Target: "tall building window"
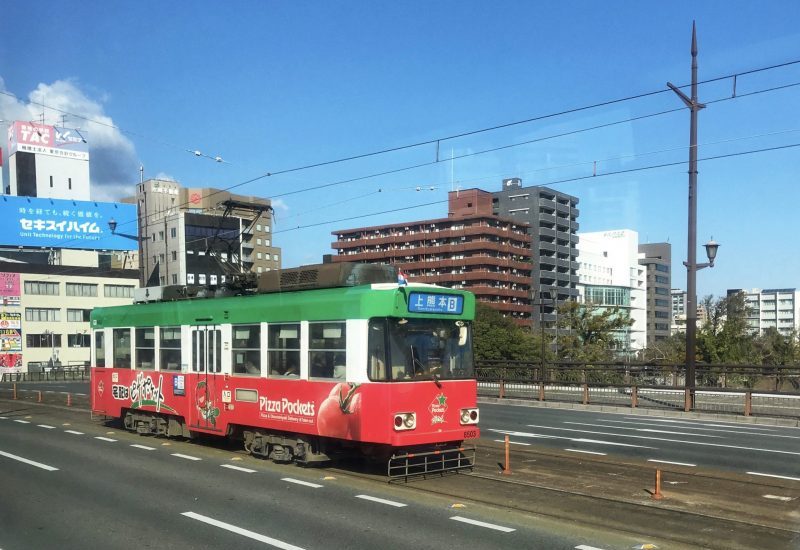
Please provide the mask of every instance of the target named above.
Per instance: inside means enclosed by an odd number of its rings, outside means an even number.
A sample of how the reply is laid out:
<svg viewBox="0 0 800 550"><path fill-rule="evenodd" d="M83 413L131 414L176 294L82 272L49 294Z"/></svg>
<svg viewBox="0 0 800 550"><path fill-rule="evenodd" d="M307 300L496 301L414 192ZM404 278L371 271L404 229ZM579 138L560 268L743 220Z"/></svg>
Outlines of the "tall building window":
<svg viewBox="0 0 800 550"><path fill-rule="evenodd" d="M106 284L104 287L104 293L105 297L114 298L131 298L132 296L133 286L123 285L118 285Z"/></svg>
<svg viewBox="0 0 800 550"><path fill-rule="evenodd" d="M54 308L25 308L25 320L28 321L49 322L60 321L60 309Z"/></svg>
<svg viewBox="0 0 800 550"><path fill-rule="evenodd" d="M66 283L66 296L76 296L97 297L97 284L77 283Z"/></svg>
<svg viewBox="0 0 800 550"><path fill-rule="evenodd" d="M59 284L54 282L26 281L24 284L24 290L25 294L38 295L59 295Z"/></svg>

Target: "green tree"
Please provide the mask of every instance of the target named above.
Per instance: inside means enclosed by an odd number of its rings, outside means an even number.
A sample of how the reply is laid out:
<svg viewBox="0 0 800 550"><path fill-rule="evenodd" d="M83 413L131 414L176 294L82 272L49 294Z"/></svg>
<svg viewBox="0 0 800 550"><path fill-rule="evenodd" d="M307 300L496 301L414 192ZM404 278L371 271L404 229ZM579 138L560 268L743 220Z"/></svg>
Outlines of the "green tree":
<svg viewBox="0 0 800 550"><path fill-rule="evenodd" d="M627 311L617 307L602 307L591 304L583 304L573 301L569 301L561 304L558 309L559 343L559 356L567 359L579 361L608 361L617 358L620 350L619 339L619 334L629 328L633 322L629 317Z"/></svg>
<svg viewBox="0 0 800 550"><path fill-rule="evenodd" d="M707 320L703 327L698 331L697 344L697 360L707 363L756 363L759 359L755 345L755 338L747 322L749 311L746 305L744 293L736 293L715 300L712 296L705 297L703 303L707 313Z"/></svg>
<svg viewBox="0 0 800 550"><path fill-rule="evenodd" d="M534 341L529 332L514 323L511 319L504 317L496 310L481 302L476 303L476 316L473 326L473 332L475 359L479 361L488 360L530 360L534 353L533 345Z"/></svg>

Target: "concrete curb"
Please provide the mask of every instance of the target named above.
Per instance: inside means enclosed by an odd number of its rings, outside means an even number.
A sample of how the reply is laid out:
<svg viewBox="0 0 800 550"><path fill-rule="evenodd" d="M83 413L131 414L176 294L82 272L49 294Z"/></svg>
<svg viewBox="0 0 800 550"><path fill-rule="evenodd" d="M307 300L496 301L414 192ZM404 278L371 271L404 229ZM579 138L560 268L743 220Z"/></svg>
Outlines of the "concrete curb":
<svg viewBox="0 0 800 550"><path fill-rule="evenodd" d="M694 412L689 412L640 408L623 407L610 405L585 405L577 403L559 402L506 398L479 396L478 403L503 404L513 406L565 409L613 413L675 418L710 420L785 427L800 427L800 418L748 417L732 414L721 414Z"/></svg>

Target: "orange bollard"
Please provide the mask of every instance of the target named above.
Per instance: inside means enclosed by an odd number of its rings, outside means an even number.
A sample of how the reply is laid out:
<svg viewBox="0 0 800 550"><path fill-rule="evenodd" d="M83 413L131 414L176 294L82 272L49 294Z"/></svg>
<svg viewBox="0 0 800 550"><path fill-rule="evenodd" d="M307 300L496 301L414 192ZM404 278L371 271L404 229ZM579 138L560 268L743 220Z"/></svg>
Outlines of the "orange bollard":
<svg viewBox="0 0 800 550"><path fill-rule="evenodd" d="M661 473L660 469L656 469L655 484L655 491L651 495L652 498L656 500L660 500L664 497L661 493Z"/></svg>
<svg viewBox="0 0 800 550"><path fill-rule="evenodd" d="M69 392L67 395L67 406L71 406L72 405L71 400L71 395Z"/></svg>
<svg viewBox="0 0 800 550"><path fill-rule="evenodd" d="M40 391L38 391L38 397L37 402L41 403L42 401L42 392Z"/></svg>
<svg viewBox="0 0 800 550"><path fill-rule="evenodd" d="M16 384L13 384L13 399L16 400L17 398L17 393Z"/></svg>
<svg viewBox="0 0 800 550"><path fill-rule="evenodd" d="M502 472L503 475L511 475L510 462L510 446L509 435L505 435L504 441L505 443L505 463L504 468Z"/></svg>

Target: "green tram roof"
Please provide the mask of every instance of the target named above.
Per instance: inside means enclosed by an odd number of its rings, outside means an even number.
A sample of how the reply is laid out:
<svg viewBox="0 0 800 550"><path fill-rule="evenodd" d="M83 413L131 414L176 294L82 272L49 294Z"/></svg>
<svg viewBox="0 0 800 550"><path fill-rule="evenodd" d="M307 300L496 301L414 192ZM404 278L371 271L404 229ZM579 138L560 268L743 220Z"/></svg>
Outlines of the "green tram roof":
<svg viewBox="0 0 800 550"><path fill-rule="evenodd" d="M314 321L352 319L366 319L374 317L434 318L438 317L459 320L474 320L475 296L467 291L427 285L411 285L406 286L384 285L370 285L224 297L201 298L145 303L93 309L91 316L91 328L192 325L247 324L262 322L288 322L306 320ZM462 314L420 313L408 312L408 297L411 292L430 294L460 295L464 297Z"/></svg>

